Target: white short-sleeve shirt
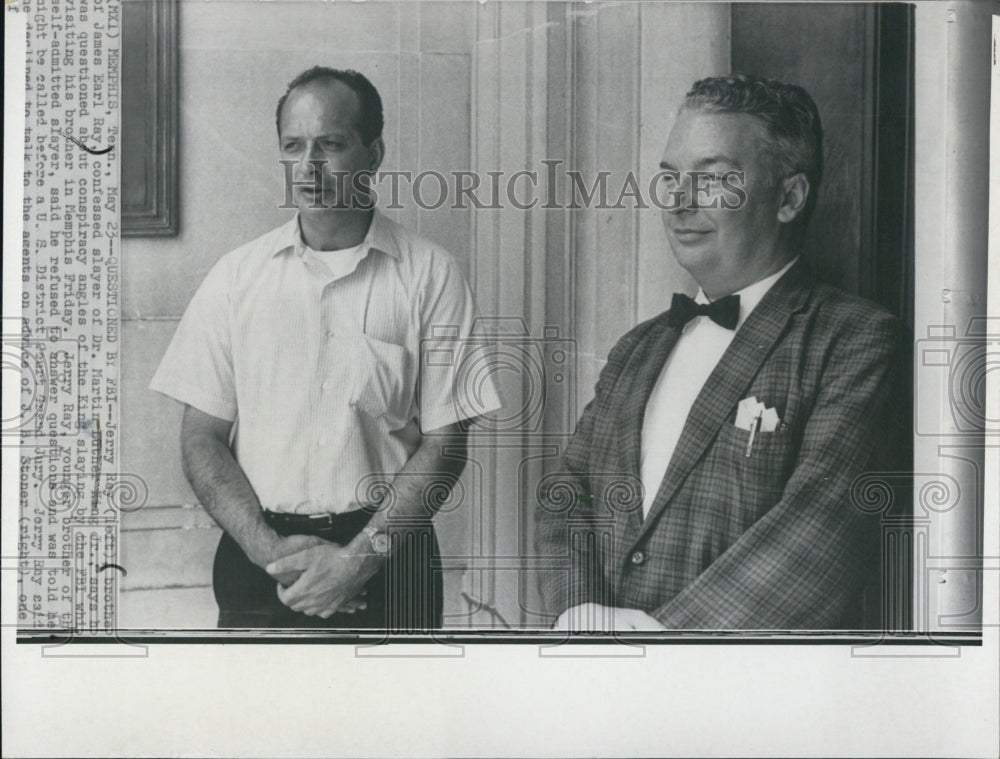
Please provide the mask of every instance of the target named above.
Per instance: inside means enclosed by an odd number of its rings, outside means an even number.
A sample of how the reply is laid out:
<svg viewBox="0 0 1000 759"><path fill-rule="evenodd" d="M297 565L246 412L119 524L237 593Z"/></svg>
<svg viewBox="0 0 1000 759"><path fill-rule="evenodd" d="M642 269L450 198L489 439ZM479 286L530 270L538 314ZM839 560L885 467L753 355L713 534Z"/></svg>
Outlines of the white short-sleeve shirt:
<svg viewBox="0 0 1000 759"><path fill-rule="evenodd" d="M302 242L297 218L222 257L211 270L190 303L149 387L216 417L235 422L234 453L264 508L277 512L340 513L370 502L372 484L390 480L416 451L426 433L501 407L492 378L477 375L477 387L463 387L461 340L469 335L475 314L472 294L456 261L447 251L376 212L353 266L334 272ZM421 360L436 335L456 345L451 362Z"/></svg>

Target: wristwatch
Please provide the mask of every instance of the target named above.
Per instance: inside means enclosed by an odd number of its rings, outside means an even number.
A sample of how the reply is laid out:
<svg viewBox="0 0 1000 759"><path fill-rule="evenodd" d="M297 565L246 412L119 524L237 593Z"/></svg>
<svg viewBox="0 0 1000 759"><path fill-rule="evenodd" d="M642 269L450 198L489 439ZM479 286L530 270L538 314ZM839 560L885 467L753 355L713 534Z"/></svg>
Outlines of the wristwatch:
<svg viewBox="0 0 1000 759"><path fill-rule="evenodd" d="M363 530L370 540L373 550L379 554L388 554L390 547L390 540L388 535L383 531L379 530L376 526L369 524Z"/></svg>

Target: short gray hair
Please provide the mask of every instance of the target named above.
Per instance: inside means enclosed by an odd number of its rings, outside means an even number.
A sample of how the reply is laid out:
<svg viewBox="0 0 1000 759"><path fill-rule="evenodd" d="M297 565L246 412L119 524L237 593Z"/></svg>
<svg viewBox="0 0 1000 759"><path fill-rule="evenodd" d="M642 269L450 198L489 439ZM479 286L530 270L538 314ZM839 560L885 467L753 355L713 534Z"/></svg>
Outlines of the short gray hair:
<svg viewBox="0 0 1000 759"><path fill-rule="evenodd" d="M765 128L768 142L766 149L786 177L798 173L804 173L811 187L801 218L804 224L812 214L823 173L823 132L818 108L810 95L801 86L738 73L726 76L706 78L696 82L686 94L683 107L714 112L749 114L760 120Z"/></svg>

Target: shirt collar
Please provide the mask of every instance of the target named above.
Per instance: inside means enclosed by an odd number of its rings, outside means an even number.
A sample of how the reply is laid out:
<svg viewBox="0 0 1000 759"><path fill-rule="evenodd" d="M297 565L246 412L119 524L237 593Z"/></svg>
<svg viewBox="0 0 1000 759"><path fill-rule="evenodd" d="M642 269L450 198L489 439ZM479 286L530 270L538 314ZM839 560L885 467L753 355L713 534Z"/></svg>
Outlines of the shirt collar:
<svg viewBox="0 0 1000 759"><path fill-rule="evenodd" d="M399 260L401 256L399 248L390 226L391 222L376 208L373 213L372 221L361 245L362 252L366 253L370 250L376 250ZM306 248L301 232L299 221L299 212L281 228L271 257L290 251L301 257Z"/></svg>
<svg viewBox="0 0 1000 759"><path fill-rule="evenodd" d="M740 314L738 324L742 324L771 288L798 260L800 256L796 256L779 271L744 288L734 293L740 296ZM706 304L710 302L702 289L700 288L694 301L701 304Z"/></svg>

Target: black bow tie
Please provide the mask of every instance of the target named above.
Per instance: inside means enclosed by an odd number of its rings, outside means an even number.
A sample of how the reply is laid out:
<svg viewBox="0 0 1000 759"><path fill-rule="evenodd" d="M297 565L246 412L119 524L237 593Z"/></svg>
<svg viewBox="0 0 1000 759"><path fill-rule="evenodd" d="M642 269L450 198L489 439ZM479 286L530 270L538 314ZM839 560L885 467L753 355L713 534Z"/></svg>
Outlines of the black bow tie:
<svg viewBox="0 0 1000 759"><path fill-rule="evenodd" d="M706 315L717 324L727 329L735 329L738 323L740 296L735 294L726 296L708 304L699 304L687 295L680 293L674 293L668 318L668 326L682 328L695 317L701 315Z"/></svg>

